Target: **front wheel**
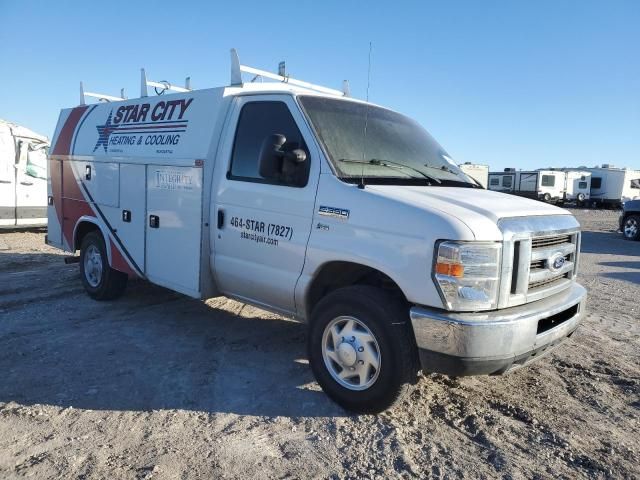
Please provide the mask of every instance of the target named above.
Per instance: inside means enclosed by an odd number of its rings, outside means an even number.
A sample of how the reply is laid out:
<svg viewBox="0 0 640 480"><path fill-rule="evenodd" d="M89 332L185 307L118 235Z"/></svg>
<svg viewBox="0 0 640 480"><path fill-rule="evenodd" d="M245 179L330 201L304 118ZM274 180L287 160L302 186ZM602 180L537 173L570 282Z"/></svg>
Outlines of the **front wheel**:
<svg viewBox="0 0 640 480"><path fill-rule="evenodd" d="M392 295L382 289L366 286L353 286L338 289L322 299L313 311L308 341L309 362L317 381L328 396L347 410L358 413L378 413L400 402L408 392L411 384L415 381L417 369L417 353L410 326L407 306Z"/></svg>
<svg viewBox="0 0 640 480"><path fill-rule="evenodd" d="M103 237L98 231L94 231L87 234L82 241L80 256L80 273L84 288L90 297L96 300L107 300L114 299L122 295L126 287L128 278L127 274L111 268L109 264Z"/></svg>
<svg viewBox="0 0 640 480"><path fill-rule="evenodd" d="M624 238L628 240L640 240L640 216L636 215L630 215L625 219L622 230Z"/></svg>
<svg viewBox="0 0 640 480"><path fill-rule="evenodd" d="M543 196L543 198L544 202L549 203L550 203L552 198L550 194L549 193L545 193Z"/></svg>

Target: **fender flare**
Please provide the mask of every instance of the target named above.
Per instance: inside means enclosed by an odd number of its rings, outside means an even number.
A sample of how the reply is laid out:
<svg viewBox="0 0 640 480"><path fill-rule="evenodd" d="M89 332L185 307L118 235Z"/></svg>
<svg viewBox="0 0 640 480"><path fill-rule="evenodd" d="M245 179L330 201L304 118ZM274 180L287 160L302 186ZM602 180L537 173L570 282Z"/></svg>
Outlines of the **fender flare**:
<svg viewBox="0 0 640 480"><path fill-rule="evenodd" d="M87 216L89 215L82 215L76 222L73 232L72 244L73 251L75 251L76 240L77 236L77 229L80 224L85 222L93 224L97 226L101 233L103 237L105 243L105 247L107 255L108 261L109 266L112 266L111 249L111 239L107 228L102 224L97 217Z"/></svg>

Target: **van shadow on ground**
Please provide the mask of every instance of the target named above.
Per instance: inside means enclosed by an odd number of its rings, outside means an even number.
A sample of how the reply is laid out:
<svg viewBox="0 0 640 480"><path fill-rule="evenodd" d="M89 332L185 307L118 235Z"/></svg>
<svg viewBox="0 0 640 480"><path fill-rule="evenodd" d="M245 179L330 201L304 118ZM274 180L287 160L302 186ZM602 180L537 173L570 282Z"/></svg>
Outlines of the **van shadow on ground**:
<svg viewBox="0 0 640 480"><path fill-rule="evenodd" d="M606 254L632 256L640 256L640 242L625 240L620 233L612 232L590 231L582 231L581 251L585 253Z"/></svg>
<svg viewBox="0 0 640 480"><path fill-rule="evenodd" d="M346 412L334 404L319 390L305 361L306 351L305 326L294 322L276 319L258 310L245 307L246 315L240 312L242 305L231 301L222 310L144 282L134 282L123 299L112 302L96 302L88 298L80 288L76 265L69 265L49 277L49 281L31 284L26 274L3 295L0 288L0 371L4 372L0 386L0 403L13 401L23 404L43 404L97 410L147 411L161 409L183 409L213 413L218 412L263 416L345 416ZM3 297L20 294L21 289L30 289L29 301L21 304L6 302L3 309ZM5 286L10 274L0 270L0 285ZM62 292L57 298L46 294L52 289ZM51 265L41 263L44 276Z"/></svg>

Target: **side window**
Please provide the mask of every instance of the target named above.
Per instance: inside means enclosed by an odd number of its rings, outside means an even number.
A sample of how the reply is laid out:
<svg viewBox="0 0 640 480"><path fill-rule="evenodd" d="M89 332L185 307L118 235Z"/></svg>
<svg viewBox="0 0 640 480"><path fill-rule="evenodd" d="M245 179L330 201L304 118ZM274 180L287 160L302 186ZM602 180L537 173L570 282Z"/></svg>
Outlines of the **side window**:
<svg viewBox="0 0 640 480"><path fill-rule="evenodd" d="M501 180L497 177L492 177L490 180L490 185L493 186L498 186L499 184L499 180Z"/></svg>
<svg viewBox="0 0 640 480"><path fill-rule="evenodd" d="M592 189L597 189L601 188L602 182L602 178L600 177L592 177L591 186Z"/></svg>
<svg viewBox="0 0 640 480"><path fill-rule="evenodd" d="M552 187L555 185L555 176L551 175L542 175L541 186Z"/></svg>
<svg viewBox="0 0 640 480"><path fill-rule="evenodd" d="M304 187L308 180L310 160L307 147L297 126L294 119L285 103L276 101L258 101L245 104L240 113L235 136L230 168L227 177L233 180L237 180L297 187ZM296 149L300 149L304 151L307 157L305 161L300 163L289 163L287 159L283 157L275 168L275 172L267 178L261 175L259 162L261 149L264 141L274 135L283 135L287 141L280 147L283 152L290 152Z"/></svg>
<svg viewBox="0 0 640 480"><path fill-rule="evenodd" d="M587 182L583 181L580 181L578 187L580 189L586 189L587 187Z"/></svg>
<svg viewBox="0 0 640 480"><path fill-rule="evenodd" d="M640 179L635 179L631 180L631 188L634 189L640 189Z"/></svg>
<svg viewBox="0 0 640 480"><path fill-rule="evenodd" d="M511 188L512 186L512 182L513 178L510 176L504 176L502 179L502 186L507 188Z"/></svg>

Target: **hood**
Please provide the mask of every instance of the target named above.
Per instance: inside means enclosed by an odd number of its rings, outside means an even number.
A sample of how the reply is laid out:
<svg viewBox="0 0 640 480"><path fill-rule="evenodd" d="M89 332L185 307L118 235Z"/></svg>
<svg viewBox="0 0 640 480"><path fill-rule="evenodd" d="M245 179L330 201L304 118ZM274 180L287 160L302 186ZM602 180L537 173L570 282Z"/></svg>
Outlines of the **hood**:
<svg viewBox="0 0 640 480"><path fill-rule="evenodd" d="M482 189L466 188L426 186L422 187L404 186L367 185L366 189L373 194L379 195L426 210L437 210L458 219L470 228L478 240L495 240L500 233L497 227L498 221L503 218L551 215L571 215L568 211L546 203L517 196Z"/></svg>

